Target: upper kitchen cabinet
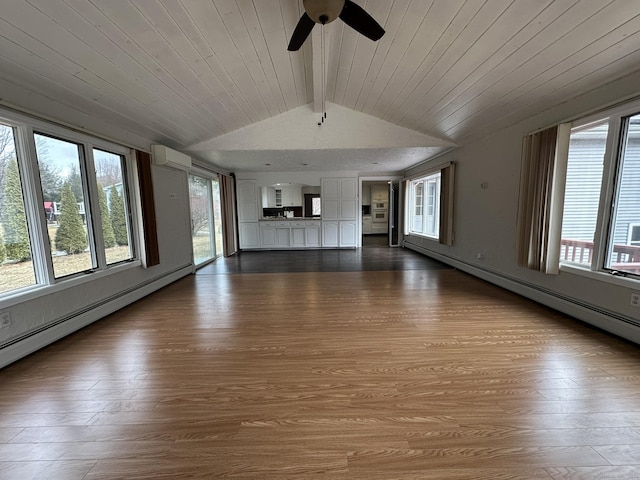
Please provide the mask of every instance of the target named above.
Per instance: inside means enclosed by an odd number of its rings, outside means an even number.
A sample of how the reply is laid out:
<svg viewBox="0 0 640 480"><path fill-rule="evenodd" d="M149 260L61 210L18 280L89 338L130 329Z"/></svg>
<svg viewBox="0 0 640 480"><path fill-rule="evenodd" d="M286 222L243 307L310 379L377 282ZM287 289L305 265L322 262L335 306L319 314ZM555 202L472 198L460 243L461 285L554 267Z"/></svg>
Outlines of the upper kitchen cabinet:
<svg viewBox="0 0 640 480"><path fill-rule="evenodd" d="M357 216L358 199L357 194L357 178L326 178L322 180L322 216L323 220L355 220Z"/></svg>
<svg viewBox="0 0 640 480"><path fill-rule="evenodd" d="M263 208L296 207L301 207L303 203L302 200L301 185L297 184L276 184L274 185L261 187L262 206Z"/></svg>

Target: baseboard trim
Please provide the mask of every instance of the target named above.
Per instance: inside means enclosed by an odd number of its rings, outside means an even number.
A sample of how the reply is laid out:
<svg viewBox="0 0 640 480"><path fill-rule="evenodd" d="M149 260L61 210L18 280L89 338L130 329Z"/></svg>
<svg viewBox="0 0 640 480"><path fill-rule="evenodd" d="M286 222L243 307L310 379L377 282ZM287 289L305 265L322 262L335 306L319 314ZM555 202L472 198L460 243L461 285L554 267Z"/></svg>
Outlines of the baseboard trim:
<svg viewBox="0 0 640 480"><path fill-rule="evenodd" d="M440 261L481 279L566 314L586 323L640 345L640 323L633 319L607 310L601 307L574 299L506 275L458 260L452 257L429 250L417 245L405 241L404 247Z"/></svg>
<svg viewBox="0 0 640 480"><path fill-rule="evenodd" d="M98 304L93 305L59 320L37 332L29 334L23 338L0 349L0 369L43 348L48 345L93 323L176 281L183 277L193 273L193 265L188 265L171 272L160 278L149 281L137 286L130 290Z"/></svg>

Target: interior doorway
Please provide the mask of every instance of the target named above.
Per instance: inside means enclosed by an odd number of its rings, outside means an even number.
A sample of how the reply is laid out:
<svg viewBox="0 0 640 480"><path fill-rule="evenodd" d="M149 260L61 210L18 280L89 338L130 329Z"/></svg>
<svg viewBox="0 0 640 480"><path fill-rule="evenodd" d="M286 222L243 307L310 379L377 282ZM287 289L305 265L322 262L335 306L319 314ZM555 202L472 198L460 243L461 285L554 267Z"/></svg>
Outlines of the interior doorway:
<svg viewBox="0 0 640 480"><path fill-rule="evenodd" d="M362 223L361 228L362 238L361 246L366 247L397 246L399 239L398 230L400 197L398 180L380 178L382 179L363 179L361 186L361 213Z"/></svg>

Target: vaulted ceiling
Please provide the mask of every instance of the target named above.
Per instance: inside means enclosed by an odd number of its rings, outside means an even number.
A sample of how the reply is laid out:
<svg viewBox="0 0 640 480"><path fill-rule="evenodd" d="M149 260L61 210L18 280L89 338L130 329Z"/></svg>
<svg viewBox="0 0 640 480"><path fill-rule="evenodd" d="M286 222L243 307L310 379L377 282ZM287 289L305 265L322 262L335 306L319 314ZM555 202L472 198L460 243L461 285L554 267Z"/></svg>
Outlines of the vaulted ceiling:
<svg viewBox="0 0 640 480"><path fill-rule="evenodd" d="M229 170L323 170L398 171L454 145L461 145L627 74L640 69L640 1L629 0L357 0L387 31L380 41L372 42L338 21L325 26L326 80L322 82L319 25L299 52L287 52L287 43L303 10L301 0L12 0L3 2L0 11L0 101L137 145L149 141L192 152ZM328 103L326 124L318 127L317 99L323 91ZM274 135L281 140L276 144L268 140ZM345 130L352 133L348 142L344 138Z"/></svg>

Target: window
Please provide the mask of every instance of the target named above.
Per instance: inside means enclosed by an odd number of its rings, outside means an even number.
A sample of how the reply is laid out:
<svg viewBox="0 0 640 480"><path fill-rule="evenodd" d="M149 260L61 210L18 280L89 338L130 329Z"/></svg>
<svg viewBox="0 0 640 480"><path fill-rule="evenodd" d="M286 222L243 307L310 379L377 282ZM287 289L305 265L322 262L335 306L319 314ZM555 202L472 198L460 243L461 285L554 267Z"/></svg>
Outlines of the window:
<svg viewBox="0 0 640 480"><path fill-rule="evenodd" d="M437 172L426 177L411 181L410 186L411 203L413 215L410 224L410 233L434 238L438 238L439 234L440 206L440 191L441 173Z"/></svg>
<svg viewBox="0 0 640 480"><path fill-rule="evenodd" d="M36 285L52 285L73 276L104 270L112 266L135 258L132 220L126 171L129 149L21 115L0 110L0 297Z"/></svg>
<svg viewBox="0 0 640 480"><path fill-rule="evenodd" d="M223 243L222 211L221 196L220 181L218 177L216 177L211 179L212 189L214 235L214 241L216 256L217 257L222 255L224 250Z"/></svg>
<svg viewBox="0 0 640 480"><path fill-rule="evenodd" d="M629 226L629 230L627 239L627 243L630 245L636 245L640 246L640 224L630 224Z"/></svg>
<svg viewBox="0 0 640 480"><path fill-rule="evenodd" d="M595 122L578 124L572 130L570 139L563 216L561 248L561 262L566 265L575 265L594 270L601 270L623 275L640 275L640 113L640 106L636 104L630 113L627 106L612 112Z"/></svg>
<svg viewBox="0 0 640 480"><path fill-rule="evenodd" d="M629 230L633 234L632 225L640 222L640 113L622 118L619 154L617 158L616 179L611 223L605 267L612 270L640 274L640 246L632 244L629 237Z"/></svg>
<svg viewBox="0 0 640 480"><path fill-rule="evenodd" d="M566 179L561 240L561 257L565 262L586 265L590 265L592 261L593 245L596 229L603 171L603 167L608 131L608 122L598 122L572 129L570 137Z"/></svg>
<svg viewBox="0 0 640 480"><path fill-rule="evenodd" d="M126 183L125 156L93 148L93 155L98 192L105 256L108 265L132 259L134 254L130 221L128 196L125 189Z"/></svg>
<svg viewBox="0 0 640 480"><path fill-rule="evenodd" d="M317 217L321 216L321 197L319 196L314 196L311 200L312 212L312 216Z"/></svg>
<svg viewBox="0 0 640 480"><path fill-rule="evenodd" d="M453 221L455 162L448 162L438 166L433 166L412 178L405 179L404 217L404 235L414 235L435 240L444 245L452 245L454 240Z"/></svg>
<svg viewBox="0 0 640 480"><path fill-rule="evenodd" d="M0 123L0 279L0 295L5 292L30 286L36 283L35 273L32 259L31 244L27 226L27 220L24 203L22 183L17 156L14 127Z"/></svg>

